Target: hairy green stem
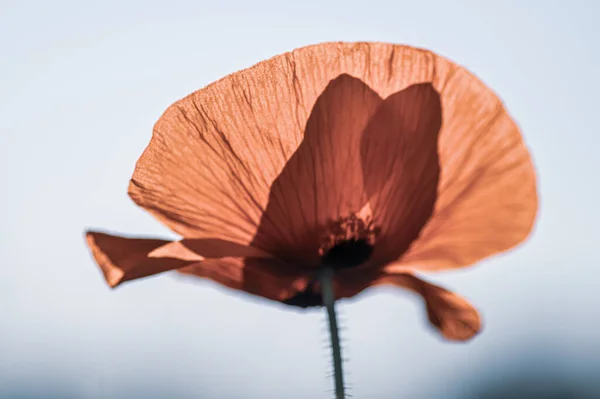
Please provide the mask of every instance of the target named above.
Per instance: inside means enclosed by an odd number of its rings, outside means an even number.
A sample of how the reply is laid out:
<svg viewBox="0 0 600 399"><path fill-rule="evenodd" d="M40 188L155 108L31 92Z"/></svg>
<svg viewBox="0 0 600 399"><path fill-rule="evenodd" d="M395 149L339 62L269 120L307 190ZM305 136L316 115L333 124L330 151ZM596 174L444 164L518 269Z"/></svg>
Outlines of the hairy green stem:
<svg viewBox="0 0 600 399"><path fill-rule="evenodd" d="M345 399L342 363L341 352L338 327L335 310L335 296L333 286L333 279L334 271L330 267L322 270L320 275L320 279L323 302L326 308L328 314L330 335L331 341L334 370L335 396L336 399Z"/></svg>

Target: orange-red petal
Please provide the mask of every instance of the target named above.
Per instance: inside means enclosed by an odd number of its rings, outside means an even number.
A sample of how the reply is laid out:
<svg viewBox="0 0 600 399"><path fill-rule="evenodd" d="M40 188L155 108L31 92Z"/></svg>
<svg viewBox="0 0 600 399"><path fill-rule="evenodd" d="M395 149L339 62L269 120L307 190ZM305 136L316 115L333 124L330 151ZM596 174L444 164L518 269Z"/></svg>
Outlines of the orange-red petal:
<svg viewBox="0 0 600 399"><path fill-rule="evenodd" d="M374 256L379 263L385 263L397 259L417 237L422 228L431 216L436 200L440 169L438 154L438 138L442 122L442 112L439 94L430 83L413 85L390 96L384 100L364 131L361 149L364 185L373 213L373 222L381 228L381 234L376 243Z"/></svg>
<svg viewBox="0 0 600 399"><path fill-rule="evenodd" d="M270 187L305 137L305 128L327 131L329 121L334 121L333 136L340 136L342 126L355 130L347 118L363 119L371 105L369 90L384 98L412 84L432 81L438 64L446 68L432 53L410 47L376 43L324 43L277 56L224 78L188 96L169 107L156 124L151 141L136 165L129 189L132 199L181 236L192 238L219 238L246 244L251 242L269 200ZM354 77L363 83L367 90L359 94L349 85L352 98L342 97L334 102L316 107L320 115L307 125L315 104L331 81L345 74ZM314 194L326 197L321 192L340 184L340 179L357 180L353 171L338 175L328 184L323 184ZM330 213L327 218L335 219L349 207L354 209L353 198ZM336 157L348 151L347 143L336 143ZM324 170L326 179L330 178L327 166L314 163L313 171ZM343 104L349 105L353 112L336 115ZM318 151L325 148L313 148L313 155L318 156Z"/></svg>
<svg viewBox="0 0 600 399"><path fill-rule="evenodd" d="M155 239L121 237L99 232L89 231L86 235L86 241L96 262L100 267L107 282L111 287L115 287L124 282L208 261L208 260L226 257L247 256L270 257L270 255L251 247L216 239L190 239L178 241L171 241Z"/></svg>
<svg viewBox="0 0 600 399"><path fill-rule="evenodd" d="M316 103L332 80L346 74L357 79L384 100L413 85L428 84L438 93L441 104L442 122L437 143L440 170L436 201L433 215L409 250L399 261L399 267L434 269L463 266L514 246L525 238L531 230L537 209L537 200L533 167L519 130L496 95L479 80L463 68L431 52L410 47L380 43L324 43L286 53L229 76L179 101L169 108L156 124L152 140L136 166L129 192L135 202L149 211L179 234L191 238L218 238L245 244L252 242L269 202L269 190L305 137L305 130L313 109L326 111L317 121L326 121L336 104L315 108ZM383 219L397 220L395 231L401 242L402 214L413 214L405 210L409 201L397 193L389 196L389 203L377 199ZM310 226L312 221L305 215L294 215L295 222L283 230L281 242L298 243L292 239L301 221ZM285 225L283 217L298 210L291 206L289 211L283 208L271 225ZM310 261L314 255L302 255L304 246L290 257ZM320 191L330 190L325 184L314 191L313 200L319 202ZM344 211L341 206L328 218L335 219ZM315 126L327 134L326 124L318 122ZM316 156L325 143L311 151ZM335 178L331 185L337 184L343 175ZM401 162L403 167L410 168L415 165ZM295 246L291 244L287 250L294 252ZM349 148L340 147L338 155ZM408 188L398 187L400 193Z"/></svg>
<svg viewBox="0 0 600 399"><path fill-rule="evenodd" d="M289 262L309 267L320 264L318 250L322 239L321 230L333 218L360 211L367 201L364 190L361 160L361 143L363 130L383 100L360 80L344 74L331 81L317 100L308 121L302 142L271 187L268 203L252 245L263 248Z"/></svg>
<svg viewBox="0 0 600 399"><path fill-rule="evenodd" d="M226 257L218 259L210 259L179 269L179 273L209 279L227 287L279 302L283 302L305 288L310 278L304 271L284 264L273 258L252 258Z"/></svg>
<svg viewBox="0 0 600 399"><path fill-rule="evenodd" d="M478 312L467 300L456 294L445 289L427 282L410 273L400 273L398 274L388 274L383 276L376 280L376 284L388 284L408 289L422 296L425 302L429 321L446 339L460 341L464 341L472 338L481 330L482 326L481 320Z"/></svg>
<svg viewBox="0 0 600 399"><path fill-rule="evenodd" d="M519 129L497 97L477 79L462 69L457 69L442 88L443 120L444 126L440 134L439 145L439 154L441 173L434 213L416 241L405 255L389 269L393 271L405 268L432 270L465 266L484 258L509 249L523 241L531 233L537 212L538 203L535 172L532 161Z"/></svg>
<svg viewBox="0 0 600 399"><path fill-rule="evenodd" d="M270 186L300 142L307 115L298 99L293 78L293 66L287 63L284 56L275 61L259 64L251 69L231 75L192 94L170 106L155 125L152 139L137 164L129 188L129 195L140 206L146 209L178 234L190 238L219 238L247 244L252 240L266 204Z"/></svg>

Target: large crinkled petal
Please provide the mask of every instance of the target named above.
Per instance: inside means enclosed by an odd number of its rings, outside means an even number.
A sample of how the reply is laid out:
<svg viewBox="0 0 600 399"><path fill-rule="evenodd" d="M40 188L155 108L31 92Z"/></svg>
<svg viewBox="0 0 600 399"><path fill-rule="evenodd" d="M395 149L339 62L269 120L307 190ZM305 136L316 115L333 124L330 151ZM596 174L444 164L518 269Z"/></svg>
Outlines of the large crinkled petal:
<svg viewBox="0 0 600 399"><path fill-rule="evenodd" d="M417 237L421 230L432 214L436 200L440 169L438 154L438 137L442 121L442 112L439 94L430 83L413 85L385 99L371 120L364 132L361 149L364 184L373 213L373 222L382 229L375 247L374 257L381 264L397 259Z"/></svg>
<svg viewBox="0 0 600 399"><path fill-rule="evenodd" d="M414 83L432 80L437 62L435 56L430 52L409 47L377 43L325 43L306 47L280 55L224 78L188 96L169 107L156 124L152 139L137 164L129 188L131 198L178 234L192 238L219 238L242 243L251 241L269 200L269 189L303 139L309 116L318 98L332 80L344 74L355 77L384 97ZM327 121L327 116L323 115L317 121Z"/></svg>
<svg viewBox="0 0 600 399"><path fill-rule="evenodd" d="M124 282L204 262L211 259L240 256L250 256L270 258L269 254L254 248L227 241L215 239L189 239L178 241L171 241L156 239L121 237L100 232L88 231L86 235L86 240L95 260L100 267L108 284L113 288Z"/></svg>
<svg viewBox="0 0 600 399"><path fill-rule="evenodd" d="M532 226L537 206L533 167L519 131L494 93L463 68L431 52L410 47L380 43L325 43L303 48L275 57L227 77L196 92L171 106L156 124L152 140L137 164L129 189L132 199L178 233L189 238L219 238L244 244L252 242L268 203L270 187L302 142L309 118L317 101L332 80L346 74L358 79L382 98L388 98L412 85L429 84L439 94L442 111L442 126L439 132L438 151L440 170L437 199L433 215L407 253L399 260L405 265L428 268L460 267L514 246L526 237ZM301 237L304 232L286 232L280 242L294 244L293 235ZM335 105L315 108L329 111L337 110ZM312 150L315 155L326 144L321 144ZM336 151L343 153L347 148L341 145ZM386 212L397 212L388 204ZM331 214L331 220L344 215ZM287 211L280 210L282 219ZM301 258L311 260L311 254ZM293 251L291 247L279 252Z"/></svg>
<svg viewBox="0 0 600 399"><path fill-rule="evenodd" d="M265 249L288 262L310 267L319 264L318 250L322 239L321 229L336 216L345 216L360 211L367 201L364 191L360 153L362 133L370 119L383 100L361 81L348 75L341 75L330 82L316 102L307 123L303 140L271 187L269 201L252 245Z"/></svg>
<svg viewBox="0 0 600 399"><path fill-rule="evenodd" d="M425 302L429 321L446 339L460 341L464 341L472 338L481 330L482 326L481 320L477 311L467 300L456 294L440 287L424 281L410 273L401 273L397 274L390 274L384 275L375 281L375 284L389 284L394 286L408 289L422 296Z"/></svg>
<svg viewBox="0 0 600 399"><path fill-rule="evenodd" d="M523 241L532 230L538 207L534 167L518 128L496 96L477 79L463 70L457 70L444 86L442 91L443 125L439 141L439 154L441 174L434 213L418 239L400 260L389 266L390 271L406 269L435 270L470 265L481 259L509 249Z"/></svg>
<svg viewBox="0 0 600 399"><path fill-rule="evenodd" d="M232 75L177 102L166 111L155 125L152 140L137 163L129 188L129 194L136 203L146 209L177 233L185 237L196 238L214 237L244 243L251 241L265 206L270 185L297 144L299 132L303 130L294 114L297 104L288 72L274 69L274 65L263 65L252 70Z"/></svg>

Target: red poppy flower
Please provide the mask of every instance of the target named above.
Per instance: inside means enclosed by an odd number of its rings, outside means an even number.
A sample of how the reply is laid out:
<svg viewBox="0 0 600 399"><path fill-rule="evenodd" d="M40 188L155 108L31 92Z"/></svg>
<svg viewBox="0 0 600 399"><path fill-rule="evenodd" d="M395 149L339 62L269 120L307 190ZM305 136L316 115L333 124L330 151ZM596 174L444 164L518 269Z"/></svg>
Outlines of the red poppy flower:
<svg viewBox="0 0 600 399"><path fill-rule="evenodd" d="M430 322L448 339L466 340L482 327L477 311L462 297L417 278L415 273L463 267L522 243L532 229L537 209L535 172L519 129L495 94L467 70L431 52L405 46L377 43L327 43L297 49L226 77L171 105L156 124L150 143L137 163L129 188L130 198L183 238L177 241L121 237L90 231L86 241L111 288L123 282L171 270L213 280L229 287L293 306L308 307L324 304L316 271L329 266L336 298L351 298L370 286L389 284L414 291L424 298Z"/></svg>

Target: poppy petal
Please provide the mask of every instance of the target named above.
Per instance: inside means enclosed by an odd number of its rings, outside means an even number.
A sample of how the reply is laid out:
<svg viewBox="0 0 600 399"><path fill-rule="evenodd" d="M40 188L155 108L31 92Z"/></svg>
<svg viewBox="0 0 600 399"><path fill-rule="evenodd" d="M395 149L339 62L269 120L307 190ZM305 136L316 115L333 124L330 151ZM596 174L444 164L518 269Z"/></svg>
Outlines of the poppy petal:
<svg viewBox="0 0 600 399"><path fill-rule="evenodd" d="M306 266L319 265L318 249L323 238L319 233L321 229L331 221L360 211L366 203L360 158L360 150L362 133L368 122L383 100L372 90L361 81L348 75L343 74L330 82L317 100L308 121L302 142L271 187L269 201L252 245L263 248L285 260Z"/></svg>
<svg viewBox="0 0 600 399"><path fill-rule="evenodd" d="M467 300L456 294L445 289L422 280L411 273L401 273L393 275L389 274L383 276L377 280L376 284L389 284L408 289L422 296L425 302L429 320L432 325L439 330L442 335L449 340L464 341L472 338L481 331L482 325L481 320L478 312Z"/></svg>
<svg viewBox="0 0 600 399"><path fill-rule="evenodd" d="M98 232L86 232L86 241L96 262L100 267L108 284L113 288L125 281L158 273L185 265L187 261L174 258L151 258L147 255L170 241L155 239L148 239L120 237Z"/></svg>
<svg viewBox="0 0 600 399"><path fill-rule="evenodd" d="M373 212L373 222L381 228L381 234L375 247L373 258L381 264L397 259L417 237L420 231L432 214L436 200L437 188L440 172L437 146L439 133L442 123L442 112L439 94L430 83L414 84L386 98L370 121L363 135L361 150L365 189L369 197L369 202Z"/></svg>
<svg viewBox="0 0 600 399"><path fill-rule="evenodd" d="M280 302L284 301L303 291L311 278L301 271L291 266L287 267L279 261L273 258L255 258L226 257L218 259L210 259L176 270L183 274L212 280L226 287Z"/></svg>
<svg viewBox="0 0 600 399"><path fill-rule="evenodd" d="M205 259L218 258L229 256L270 256L259 250L218 239L170 241L156 239L134 238L120 237L99 232L89 231L86 235L86 240L94 258L100 267L108 284L113 288L126 281L141 278L205 261Z"/></svg>
<svg viewBox="0 0 600 399"><path fill-rule="evenodd" d="M472 264L484 258L509 249L526 239L533 227L538 207L535 172L530 155L517 125L510 117L499 99L477 79L463 70L458 70L444 87L442 97L444 126L440 134L439 151L441 174L434 213L409 250L390 270L399 270L404 267L423 270L433 270L460 267Z"/></svg>
<svg viewBox="0 0 600 399"><path fill-rule="evenodd" d="M518 129L495 94L465 69L431 52L406 46L378 43L324 43L299 49L272 58L247 69L228 76L177 102L168 109L155 125L153 137L136 166L129 189L131 198L177 233L188 238L218 238L245 244L252 242L265 217L272 217L271 226L258 234L289 246L291 252L286 258L284 249L275 255L283 259L312 263L313 253L307 255L304 231L296 232L304 218L286 214L285 208L264 214L270 201L269 190L305 137L308 119L319 110L335 111L339 105L334 103L320 107L315 105L332 80L347 74L362 82L381 98L387 99L414 85L429 84L440 96L442 123L437 142L437 153L440 169L435 206L432 215L406 253L396 258L401 264L414 268L433 269L464 266L510 248L525 239L532 227L537 209L535 178L529 154ZM396 220L388 230L397 237L397 249L407 247L408 236L415 235L412 218L421 220L427 212L407 212L416 198L407 198L388 190L389 195L380 193L376 201L381 205L380 220ZM254 244L268 252L275 252L267 239L259 237ZM351 175L353 181L359 172L337 174L330 186L336 187L339 180ZM399 163L408 170L422 162L418 156L413 163ZM428 190L416 196L428 204L431 198ZM290 213L304 211L308 205L290 206ZM324 138L312 152L315 156L327 143ZM312 172L298 161L298 174ZM336 158L348 150L345 146L337 146ZM291 226L277 232L275 227L282 223ZM327 122L329 114L314 120ZM407 224L411 233L402 233ZM397 192L411 188L405 184ZM417 172L406 174L418 178ZM355 113L346 112L348 119ZM327 126L319 121L315 126Z"/></svg>
<svg viewBox="0 0 600 399"><path fill-rule="evenodd" d="M188 96L169 107L155 125L152 139L137 163L129 188L129 194L135 203L144 208L178 234L188 238L220 238L246 244L252 240L268 199L269 188L301 140L306 116L295 89L294 70L282 56L275 60L261 63L251 68L228 76Z"/></svg>
<svg viewBox="0 0 600 399"><path fill-rule="evenodd" d="M220 238L245 244L251 241L269 200L269 189L303 139L308 120L317 100L331 81L345 74L360 80L382 98L415 83L433 80L439 62L431 52L410 47L378 43L343 43L339 42L309 46L280 55L228 76L188 96L169 107L155 125L152 139L136 165L129 187L129 194L135 203L144 208L178 234L188 238ZM331 119L322 111L339 110L341 102L321 106L321 116L315 119L315 126L324 127L329 119L353 129L352 125L338 118ZM367 113L369 100L362 107L354 106L356 98L340 99L351 107L353 112L344 113L349 119L361 117ZM329 185L339 187L338 181L347 177L356 180L354 174L345 172L337 175ZM342 156L349 149L340 143L336 145L336 156ZM354 196L347 205L353 209ZM341 131L336 128L333 133L339 136ZM364 89L363 99L369 97ZM442 71L449 69L440 64Z"/></svg>

